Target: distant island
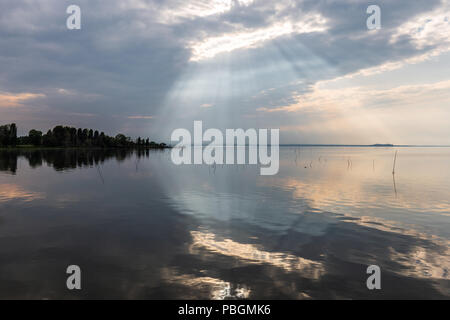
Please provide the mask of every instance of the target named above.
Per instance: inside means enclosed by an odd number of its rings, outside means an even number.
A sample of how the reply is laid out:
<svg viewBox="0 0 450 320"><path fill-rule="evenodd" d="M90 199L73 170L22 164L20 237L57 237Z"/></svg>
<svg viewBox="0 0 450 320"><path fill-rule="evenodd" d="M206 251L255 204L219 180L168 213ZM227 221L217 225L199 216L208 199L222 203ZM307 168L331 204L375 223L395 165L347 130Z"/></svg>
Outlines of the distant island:
<svg viewBox="0 0 450 320"><path fill-rule="evenodd" d="M374 144L371 146L376 147L394 147L394 145L392 144Z"/></svg>
<svg viewBox="0 0 450 320"><path fill-rule="evenodd" d="M58 125L44 134L40 131L34 129L30 130L27 136L17 136L17 127L15 123L0 126L0 148L21 147L21 148L30 147L61 148L151 148L158 149L169 148L165 143L157 143L147 138L138 138L134 140L120 133L113 137L107 135L103 132L91 129L84 129Z"/></svg>

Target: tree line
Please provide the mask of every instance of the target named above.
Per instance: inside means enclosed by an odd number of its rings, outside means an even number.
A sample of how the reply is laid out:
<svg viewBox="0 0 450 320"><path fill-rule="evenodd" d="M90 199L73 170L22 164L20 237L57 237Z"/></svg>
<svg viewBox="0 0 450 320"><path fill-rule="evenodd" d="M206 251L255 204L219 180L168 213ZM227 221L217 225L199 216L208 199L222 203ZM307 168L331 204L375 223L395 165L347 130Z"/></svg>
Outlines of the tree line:
<svg viewBox="0 0 450 320"><path fill-rule="evenodd" d="M17 146L24 146L28 145L38 147L87 147L110 148L164 148L168 146L163 143L157 143L147 138L140 137L134 140L122 134L118 134L114 137L110 137L103 132L97 130L77 128L59 125L49 130L44 134L40 131L34 129L30 130L27 136L17 137L17 127L15 123L11 124L0 126L0 147Z"/></svg>

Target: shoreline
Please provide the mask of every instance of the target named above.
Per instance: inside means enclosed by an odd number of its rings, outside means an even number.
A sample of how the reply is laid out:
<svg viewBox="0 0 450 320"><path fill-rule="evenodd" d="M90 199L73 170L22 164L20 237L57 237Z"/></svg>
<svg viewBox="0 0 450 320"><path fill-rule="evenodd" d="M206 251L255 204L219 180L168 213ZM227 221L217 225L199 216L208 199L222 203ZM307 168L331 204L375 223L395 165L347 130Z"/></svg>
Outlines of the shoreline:
<svg viewBox="0 0 450 320"><path fill-rule="evenodd" d="M106 150L158 150L171 149L171 146L157 147L49 147L27 146L16 146L14 147L0 147L0 151L6 151L29 150L83 150L99 150L97 151Z"/></svg>

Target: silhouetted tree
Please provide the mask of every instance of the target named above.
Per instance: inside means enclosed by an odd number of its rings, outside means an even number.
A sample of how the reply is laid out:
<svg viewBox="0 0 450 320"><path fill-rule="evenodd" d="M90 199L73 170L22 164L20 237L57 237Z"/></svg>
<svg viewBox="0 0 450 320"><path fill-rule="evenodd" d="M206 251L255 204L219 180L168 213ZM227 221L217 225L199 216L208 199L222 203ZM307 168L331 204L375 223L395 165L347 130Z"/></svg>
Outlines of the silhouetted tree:
<svg viewBox="0 0 450 320"><path fill-rule="evenodd" d="M47 130L49 131L43 136L43 145L47 147L52 147L56 146L56 139L55 139L51 130Z"/></svg>
<svg viewBox="0 0 450 320"><path fill-rule="evenodd" d="M43 132L32 129L33 130L30 130L28 135L29 139L28 138L29 143L35 146L40 146L42 143L42 133Z"/></svg>
<svg viewBox="0 0 450 320"><path fill-rule="evenodd" d="M16 126L13 122L12 124L0 126L0 146L15 146L17 142L17 128Z"/></svg>
<svg viewBox="0 0 450 320"><path fill-rule="evenodd" d="M17 141L17 128L15 123L12 123L10 126L10 132L9 141L10 145L15 146Z"/></svg>
<svg viewBox="0 0 450 320"><path fill-rule="evenodd" d="M77 131L77 145L81 145L83 141L82 137L83 135L82 130L80 127Z"/></svg>

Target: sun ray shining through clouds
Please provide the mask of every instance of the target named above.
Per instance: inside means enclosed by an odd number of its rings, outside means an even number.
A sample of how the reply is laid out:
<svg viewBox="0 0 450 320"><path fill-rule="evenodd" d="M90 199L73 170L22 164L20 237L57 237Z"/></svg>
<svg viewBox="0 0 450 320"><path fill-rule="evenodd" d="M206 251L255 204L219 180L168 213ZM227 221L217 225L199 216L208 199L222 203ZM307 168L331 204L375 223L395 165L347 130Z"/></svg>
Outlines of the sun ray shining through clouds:
<svg viewBox="0 0 450 320"><path fill-rule="evenodd" d="M57 25L66 9L63 3L51 0L41 4L9 0L1 3L0 36L0 93L0 106L3 118L25 123L28 129L36 124L49 128L56 118L81 126L102 119L105 131L121 131L133 136L149 134L160 140L168 141L171 130L200 119L212 127L227 126L281 128L281 143L370 143L384 139L401 143L449 144L449 126L433 119L448 115L447 98L442 89L449 77L442 72L449 63L449 0L379 2L382 12L382 24L380 30L367 30L367 4L364 0L331 2L307 0L292 1L246 0L183 1L177 0L158 1L144 0L111 1L107 6L100 1L80 0L78 5L83 9L83 27L77 32L68 32L64 24ZM409 122L417 122L420 127L433 127L432 131L418 135ZM425 94L420 99L414 92L415 87ZM412 76L413 70L421 70L421 75Z"/></svg>

